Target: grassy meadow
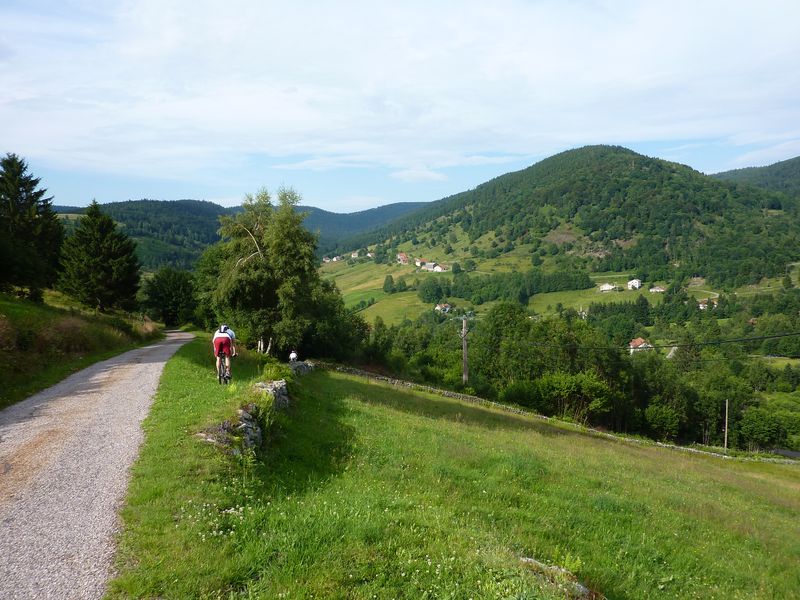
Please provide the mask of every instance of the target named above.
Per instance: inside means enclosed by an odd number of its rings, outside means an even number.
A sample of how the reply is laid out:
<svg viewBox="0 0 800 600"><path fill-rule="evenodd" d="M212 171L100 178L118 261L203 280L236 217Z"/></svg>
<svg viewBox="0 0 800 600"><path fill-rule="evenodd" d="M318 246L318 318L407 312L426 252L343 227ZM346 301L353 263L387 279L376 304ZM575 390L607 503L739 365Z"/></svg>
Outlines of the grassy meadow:
<svg viewBox="0 0 800 600"><path fill-rule="evenodd" d="M420 272L413 265L387 264L377 264L371 261L363 261L348 265L345 261L324 264L320 270L324 278L334 280L342 293L346 306L351 307L362 301L368 302L371 298L375 303L361 313L367 321L373 322L378 315L388 324L399 324L405 319L415 320L425 310L432 310L433 306L423 303L414 291L391 294L383 292L384 277L391 274L395 282L402 276L409 285L428 277L453 277L449 273L443 274ZM626 289L616 292L601 293L596 287L585 290L575 290L537 294L529 300L529 307L538 314L552 314L556 312L556 305L561 304L564 308L585 309L593 302L617 302L634 301L643 293L653 305L662 302L661 294L649 294L646 289L630 291ZM515 251L493 260L480 261L476 275L530 269L530 255L525 251ZM591 276L597 284L612 282L624 287L630 277L630 273L598 273ZM716 293L691 288L690 293L698 298L713 297ZM466 307L472 305L467 300L455 298L456 305ZM492 303L475 307L477 313L485 312Z"/></svg>
<svg viewBox="0 0 800 600"><path fill-rule="evenodd" d="M199 339L183 347L167 365L153 408L144 425L147 437L132 474L118 556L119 575L109 588L111 598L565 598L564 592L520 562L523 556L568 568L586 585L609 598L791 598L800 588L800 466L730 460L605 439L529 417L328 372L316 372L292 384L293 408L277 418L277 428L258 459L233 457L195 438L195 433L232 416L261 367L256 359L245 357L234 365L235 384L225 388L214 380L205 340Z"/></svg>

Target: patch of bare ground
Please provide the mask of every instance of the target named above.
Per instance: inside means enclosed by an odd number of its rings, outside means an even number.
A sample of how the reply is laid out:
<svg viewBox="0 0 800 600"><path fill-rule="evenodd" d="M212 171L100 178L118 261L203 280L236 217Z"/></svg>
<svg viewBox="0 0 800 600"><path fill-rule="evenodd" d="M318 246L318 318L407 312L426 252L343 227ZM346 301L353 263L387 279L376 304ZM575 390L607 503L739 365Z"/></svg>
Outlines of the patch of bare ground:
<svg viewBox="0 0 800 600"><path fill-rule="evenodd" d="M636 245L637 241L634 237L629 239L616 239L612 242L618 247L624 249L630 248Z"/></svg>
<svg viewBox="0 0 800 600"><path fill-rule="evenodd" d="M568 229L559 229L561 228L550 231L543 239L546 241L553 244L558 245L575 242L579 236L574 232Z"/></svg>

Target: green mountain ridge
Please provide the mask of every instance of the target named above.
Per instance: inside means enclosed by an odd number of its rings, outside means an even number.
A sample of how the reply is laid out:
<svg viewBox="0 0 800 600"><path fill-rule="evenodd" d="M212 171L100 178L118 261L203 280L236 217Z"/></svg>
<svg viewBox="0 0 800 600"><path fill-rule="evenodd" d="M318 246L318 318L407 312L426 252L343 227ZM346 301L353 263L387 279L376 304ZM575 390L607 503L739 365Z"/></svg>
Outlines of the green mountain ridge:
<svg viewBox="0 0 800 600"><path fill-rule="evenodd" d="M738 169L717 173L710 176L717 179L752 185L769 190L781 192L800 197L800 157L796 157L763 167L751 167Z"/></svg>
<svg viewBox="0 0 800 600"><path fill-rule="evenodd" d="M779 180L783 190L792 191L793 172L800 167L800 158L753 170L748 169L708 176L684 165L642 155L621 147L600 145L564 151L521 170L503 175L464 192L430 203L399 203L348 214L339 214L312 207L297 207L308 214L304 225L319 236L319 253L343 252L370 246L383 246L390 257L397 246L411 244L428 258L428 249L447 248L447 240L467 240L467 246L449 256L464 260L478 251L483 258L501 257L508 253L530 253L534 265L551 256L566 257L574 266L593 271L632 271L649 280L673 280L698 275L728 289L785 273L788 263L800 260L800 195L756 187L752 174L780 173L767 181ZM240 210L197 200L156 201L140 200L101 205L139 245L138 254L148 270L165 264L189 269L207 246L217 241L218 217ZM746 174L751 183L724 180L732 173L740 179ZM71 213L82 210L74 207L55 207L58 212Z"/></svg>
<svg viewBox="0 0 800 600"><path fill-rule="evenodd" d="M799 259L798 237L800 214L798 199L785 194L715 179L683 165L644 156L624 148L612 146L591 146L563 152L517 172L506 174L465 192L438 201L379 230L343 241L342 247L359 247L375 244L388 244L391 248L409 241L439 241L456 227L467 233L471 244L492 238L493 252L501 254L529 244L531 252L567 253L584 267L596 271L635 270L648 279L672 280L691 275L702 275L723 286L737 286L784 273L787 263Z"/></svg>
<svg viewBox="0 0 800 600"><path fill-rule="evenodd" d="M211 202L185 199L172 201L143 199L102 204L101 209L122 226L124 232L137 242L137 253L145 268L153 270L166 265L182 268L191 268L204 249L218 241L219 216L237 213L241 207L226 208ZM380 207L347 214L334 213L313 207L299 206L298 210L308 214L304 225L311 231L319 234L320 249L333 246L338 239L382 225L424 205L424 203L396 203ZM63 215L83 214L85 207L63 206L53 206L54 210Z"/></svg>

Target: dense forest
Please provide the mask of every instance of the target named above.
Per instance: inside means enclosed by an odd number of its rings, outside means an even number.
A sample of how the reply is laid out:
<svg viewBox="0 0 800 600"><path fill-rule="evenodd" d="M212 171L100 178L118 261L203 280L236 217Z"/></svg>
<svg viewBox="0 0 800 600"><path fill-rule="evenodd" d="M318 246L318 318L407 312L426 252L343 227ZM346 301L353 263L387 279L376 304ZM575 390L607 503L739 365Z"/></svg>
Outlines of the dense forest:
<svg viewBox="0 0 800 600"><path fill-rule="evenodd" d="M636 302L592 305L584 316L571 309L551 318L533 319L523 305L514 301L495 304L484 318L469 322L469 382L462 384L461 315L428 313L416 320L388 327L377 319L365 349L367 359L402 376L531 408L541 413L618 431L685 443L722 445L726 399L729 403L729 444L745 449L790 447L800 451L800 412L764 401L764 393L794 393L800 385L800 367L788 363L777 369L755 356L800 356L800 288L743 299L721 297L715 309L702 310L677 286L673 286L659 306L652 306L642 295ZM629 341L636 336L670 341L663 344L645 346L645 350L629 351Z"/></svg>
<svg viewBox="0 0 800 600"><path fill-rule="evenodd" d="M137 244L137 254L144 268L152 271L166 265L183 270L193 267L206 247L219 241L219 220L221 216L237 214L242 207L224 208L212 202L193 200L159 201L147 199L103 204L102 208ZM338 214L312 207L298 206L294 209L307 215L303 226L319 236L319 247L321 252L335 245L337 240L385 224L421 207L425 203L397 203L348 214ZM68 206L53 206L55 212L63 214L83 214L87 208ZM68 233L74 229L75 220L64 220Z"/></svg>
<svg viewBox="0 0 800 600"><path fill-rule="evenodd" d="M781 192L798 197L800 193L800 156L763 167L751 167L722 172L712 175L712 177L722 180L745 184L749 184L769 190Z"/></svg>
<svg viewBox="0 0 800 600"><path fill-rule="evenodd" d="M352 238L342 245L357 248L390 240L394 244L420 237L441 235L457 226L467 232L471 242L489 234L505 241L492 251L501 254L527 243L535 250L549 234L568 225L575 239L563 250L580 259L586 268L597 271L634 269L649 280L672 280L700 273L718 286L733 287L783 273L787 263L800 258L800 214L798 199L779 193L713 179L685 166L640 155L621 147L593 146L558 154L523 170L498 177L472 190L437 202L371 234Z"/></svg>

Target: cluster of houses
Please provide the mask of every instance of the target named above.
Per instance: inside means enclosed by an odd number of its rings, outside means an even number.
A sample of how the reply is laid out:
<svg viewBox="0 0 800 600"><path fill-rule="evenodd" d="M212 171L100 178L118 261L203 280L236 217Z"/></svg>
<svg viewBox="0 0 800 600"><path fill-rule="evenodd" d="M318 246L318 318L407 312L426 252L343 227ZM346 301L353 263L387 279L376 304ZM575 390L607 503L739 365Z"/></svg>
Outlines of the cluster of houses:
<svg viewBox="0 0 800 600"><path fill-rule="evenodd" d="M323 263L337 262L347 260L348 257L344 255L338 255L331 257L327 256L323 257ZM357 250L351 252L349 258L354 259L360 258L361 256L360 252ZM370 259L374 257L374 253L370 252L365 253L365 257Z"/></svg>
<svg viewBox="0 0 800 600"><path fill-rule="evenodd" d="M614 283L604 283L599 286L599 291L602 292L621 291L621 287ZM634 278L627 282L627 290L639 290L642 286L642 280ZM667 290L661 286L654 286L648 289L649 293L663 293Z"/></svg>
<svg viewBox="0 0 800 600"><path fill-rule="evenodd" d="M444 272L449 270L447 266L420 258L414 258L414 263L421 271L438 272ZM396 258L399 264L407 265L410 264L411 258L404 252L398 252Z"/></svg>

